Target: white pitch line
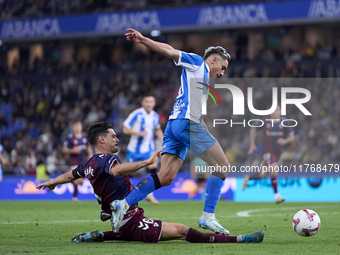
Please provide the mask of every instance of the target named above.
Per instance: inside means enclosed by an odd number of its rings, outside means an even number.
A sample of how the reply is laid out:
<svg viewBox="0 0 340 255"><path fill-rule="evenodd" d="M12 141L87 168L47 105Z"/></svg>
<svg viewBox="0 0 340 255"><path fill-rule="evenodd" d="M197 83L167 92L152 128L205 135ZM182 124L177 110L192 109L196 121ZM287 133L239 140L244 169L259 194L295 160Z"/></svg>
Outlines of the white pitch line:
<svg viewBox="0 0 340 255"><path fill-rule="evenodd" d="M301 209L301 207L282 207L278 208L280 207L276 208L267 208L255 209L243 211L236 212L238 213L235 214L239 217L250 217L250 213L259 212L267 211L288 210L297 209ZM313 206L313 208L317 208L321 206Z"/></svg>
<svg viewBox="0 0 340 255"><path fill-rule="evenodd" d="M27 222L29 221L23 222L9 222L11 221L5 222L0 222L1 225L12 224L37 224L35 223L42 224L58 224L75 223L85 223L94 222L98 222L101 220L78 220L60 221L40 221L36 220L38 221L33 221Z"/></svg>
<svg viewBox="0 0 340 255"><path fill-rule="evenodd" d="M267 211L284 210L299 209L302 207L287 207L285 208L269 208L257 209L245 211L241 211L239 212L235 215L224 215L216 217L218 218L227 218L248 217L256 218L259 217L284 217L288 215L286 214L273 214L249 215L249 213L256 212ZM5 225L26 224L36 224L34 223L43 224L59 224L78 223L82 223L101 222L101 220L70 220L68 221L33 221L27 222L29 221L23 222L0 222L0 225ZM163 221L168 220L176 220L195 219L199 219L199 217L165 217L161 218L157 217L148 217L151 219L158 219ZM339 212L322 212L318 214L320 215L329 214L339 214ZM247 212L248 213L248 216L241 216L237 214L246 215Z"/></svg>
<svg viewBox="0 0 340 255"><path fill-rule="evenodd" d="M282 208L270 208L254 209L250 210L242 211L237 212L236 215L239 217L250 217L250 213L259 212L268 211L285 210L299 209L301 207L284 207Z"/></svg>

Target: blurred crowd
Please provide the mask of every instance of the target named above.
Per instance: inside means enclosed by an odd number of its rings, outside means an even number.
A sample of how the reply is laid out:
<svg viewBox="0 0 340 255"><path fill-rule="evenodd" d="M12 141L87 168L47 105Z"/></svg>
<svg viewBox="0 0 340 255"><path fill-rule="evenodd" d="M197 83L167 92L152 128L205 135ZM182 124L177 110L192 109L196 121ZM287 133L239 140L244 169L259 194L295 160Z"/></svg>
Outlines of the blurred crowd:
<svg viewBox="0 0 340 255"><path fill-rule="evenodd" d="M213 4L227 3L254 2L257 0L212 0L214 1L206 0L128 0L123 1L121 0L0 0L0 19L5 20L16 18L30 18L47 16L79 14L98 12L111 12L120 11L137 10L149 8L170 8L197 5L201 5L215 3ZM265 1L276 1L274 0L262 0Z"/></svg>
<svg viewBox="0 0 340 255"><path fill-rule="evenodd" d="M61 153L62 143L65 138L71 131L70 122L74 119L80 119L86 128L92 123L104 120L112 121L120 140L120 156L124 159L125 150L129 138L122 134L122 123L131 111L139 107L141 99L145 94L151 94L155 96L157 103L155 110L160 114L161 125L164 131L168 116L172 109L179 86L181 68L175 67L172 61L162 58L158 58L155 54L145 55L139 53L130 58L125 58L114 68L94 69L90 72L61 72L43 76L29 75L22 73L0 78L0 142L4 148L3 155L8 163L5 167L5 172L13 172L17 174L24 174L33 172L38 163L45 162L48 172L62 172L67 169L67 158ZM309 162L334 161L340 161L339 129L340 103L340 87L339 78L334 78L334 73L326 72L320 61L308 62L307 60L295 61L288 59L281 65L261 65L231 63L226 73L226 77L235 78L259 78L263 81L271 77L284 78L305 77L309 78L322 77L330 77L326 79L312 79L320 81L307 87L313 96L307 106L312 113L312 117L304 119L294 111L288 112L288 117L297 119L300 123L295 129L296 141L285 149L284 160L289 161ZM247 155L249 143L248 128L222 128L223 137L219 139L230 161L235 164L250 164L259 159L260 151L251 156ZM265 107L271 103L271 87L266 82L259 84L257 92L254 96L255 104L258 108ZM231 112L225 111L222 115L232 119ZM257 141L259 145L264 137L259 136ZM127 57L133 54L129 51L124 53ZM247 114L244 118L248 119L252 117Z"/></svg>

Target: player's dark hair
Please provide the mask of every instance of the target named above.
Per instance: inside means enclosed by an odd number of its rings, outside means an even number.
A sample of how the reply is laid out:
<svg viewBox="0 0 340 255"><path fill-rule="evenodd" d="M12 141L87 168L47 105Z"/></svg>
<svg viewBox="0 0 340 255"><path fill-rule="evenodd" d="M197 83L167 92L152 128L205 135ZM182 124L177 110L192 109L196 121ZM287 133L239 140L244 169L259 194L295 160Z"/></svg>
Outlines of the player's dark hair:
<svg viewBox="0 0 340 255"><path fill-rule="evenodd" d="M217 54L221 56L224 60L228 60L229 63L231 61L231 57L230 55L223 47L219 46L213 47L215 46L210 46L212 47L208 47L205 51L203 58L205 60L210 56L213 54Z"/></svg>
<svg viewBox="0 0 340 255"><path fill-rule="evenodd" d="M100 123L96 123L89 127L88 131L87 132L87 137L90 144L94 146L97 144L97 140L100 135L105 136L106 136L109 131L107 130L109 129L113 129L113 125L109 122L98 122Z"/></svg>
<svg viewBox="0 0 340 255"><path fill-rule="evenodd" d="M74 119L72 119L71 122L72 125L79 122L81 123L81 120L76 118Z"/></svg>
<svg viewBox="0 0 340 255"><path fill-rule="evenodd" d="M151 94L147 94L143 95L142 99L143 97L143 99L147 97L153 97L155 100L155 96Z"/></svg>

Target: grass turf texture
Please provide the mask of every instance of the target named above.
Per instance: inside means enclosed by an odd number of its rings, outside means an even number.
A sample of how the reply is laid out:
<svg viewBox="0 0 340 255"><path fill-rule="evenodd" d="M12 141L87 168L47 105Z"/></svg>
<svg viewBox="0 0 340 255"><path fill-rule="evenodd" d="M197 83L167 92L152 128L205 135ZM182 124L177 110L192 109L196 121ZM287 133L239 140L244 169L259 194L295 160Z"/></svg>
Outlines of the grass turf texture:
<svg viewBox="0 0 340 255"><path fill-rule="evenodd" d="M338 215L340 208L340 203L285 203L278 205L271 203L237 203L220 201L217 208L217 217L224 226L234 235L246 234L260 230L265 230L265 240L259 244L193 244L182 241L169 241L156 244L145 244L141 242L129 242L115 241L100 243L71 243L70 241L73 236L81 232L87 232L97 229L103 231L110 231L110 222L100 222L99 217L100 209L96 202L82 202L78 203L66 202L35 202L0 202L0 254L19 253L42 254L121 254L125 253L152 254L293 254L318 254L338 254L340 247L340 239L338 231L340 223ZM198 228L197 222L203 207L203 202L162 202L157 206L142 202L139 206L144 208L146 217L160 219L164 221L181 223L194 228ZM297 211L304 208L313 209L318 213L321 219L321 229L314 237L299 237L292 229L292 218ZM236 215L239 211L255 210L249 212L249 217L240 217Z"/></svg>

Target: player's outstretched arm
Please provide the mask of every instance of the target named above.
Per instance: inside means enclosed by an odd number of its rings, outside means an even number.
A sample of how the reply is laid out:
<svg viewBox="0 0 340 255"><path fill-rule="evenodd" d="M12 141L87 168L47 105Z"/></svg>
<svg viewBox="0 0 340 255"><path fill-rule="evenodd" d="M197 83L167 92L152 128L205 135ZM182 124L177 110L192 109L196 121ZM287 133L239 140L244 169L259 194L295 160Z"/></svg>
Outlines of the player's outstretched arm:
<svg viewBox="0 0 340 255"><path fill-rule="evenodd" d="M110 171L113 176L118 177L129 174L135 172L141 168L152 164L156 162L157 160L161 155L161 153L165 147L165 145L153 152L149 159L142 161L135 162L129 163L117 164L113 164Z"/></svg>
<svg viewBox="0 0 340 255"><path fill-rule="evenodd" d="M163 55L174 60L174 61L178 62L179 58L179 52L171 46L168 44L154 41L149 38L145 37L138 31L131 28L127 29L128 32L125 34L126 38L128 41L132 41L140 43L144 45L153 51L154 51L159 54Z"/></svg>
<svg viewBox="0 0 340 255"><path fill-rule="evenodd" d="M37 186L36 188L40 190L41 189L45 190L47 187L49 192L50 191L54 189L57 185L63 184L74 181L75 179L72 174L72 172L73 170L70 171L65 173L59 176L55 179L50 180L50 181L43 183Z"/></svg>

